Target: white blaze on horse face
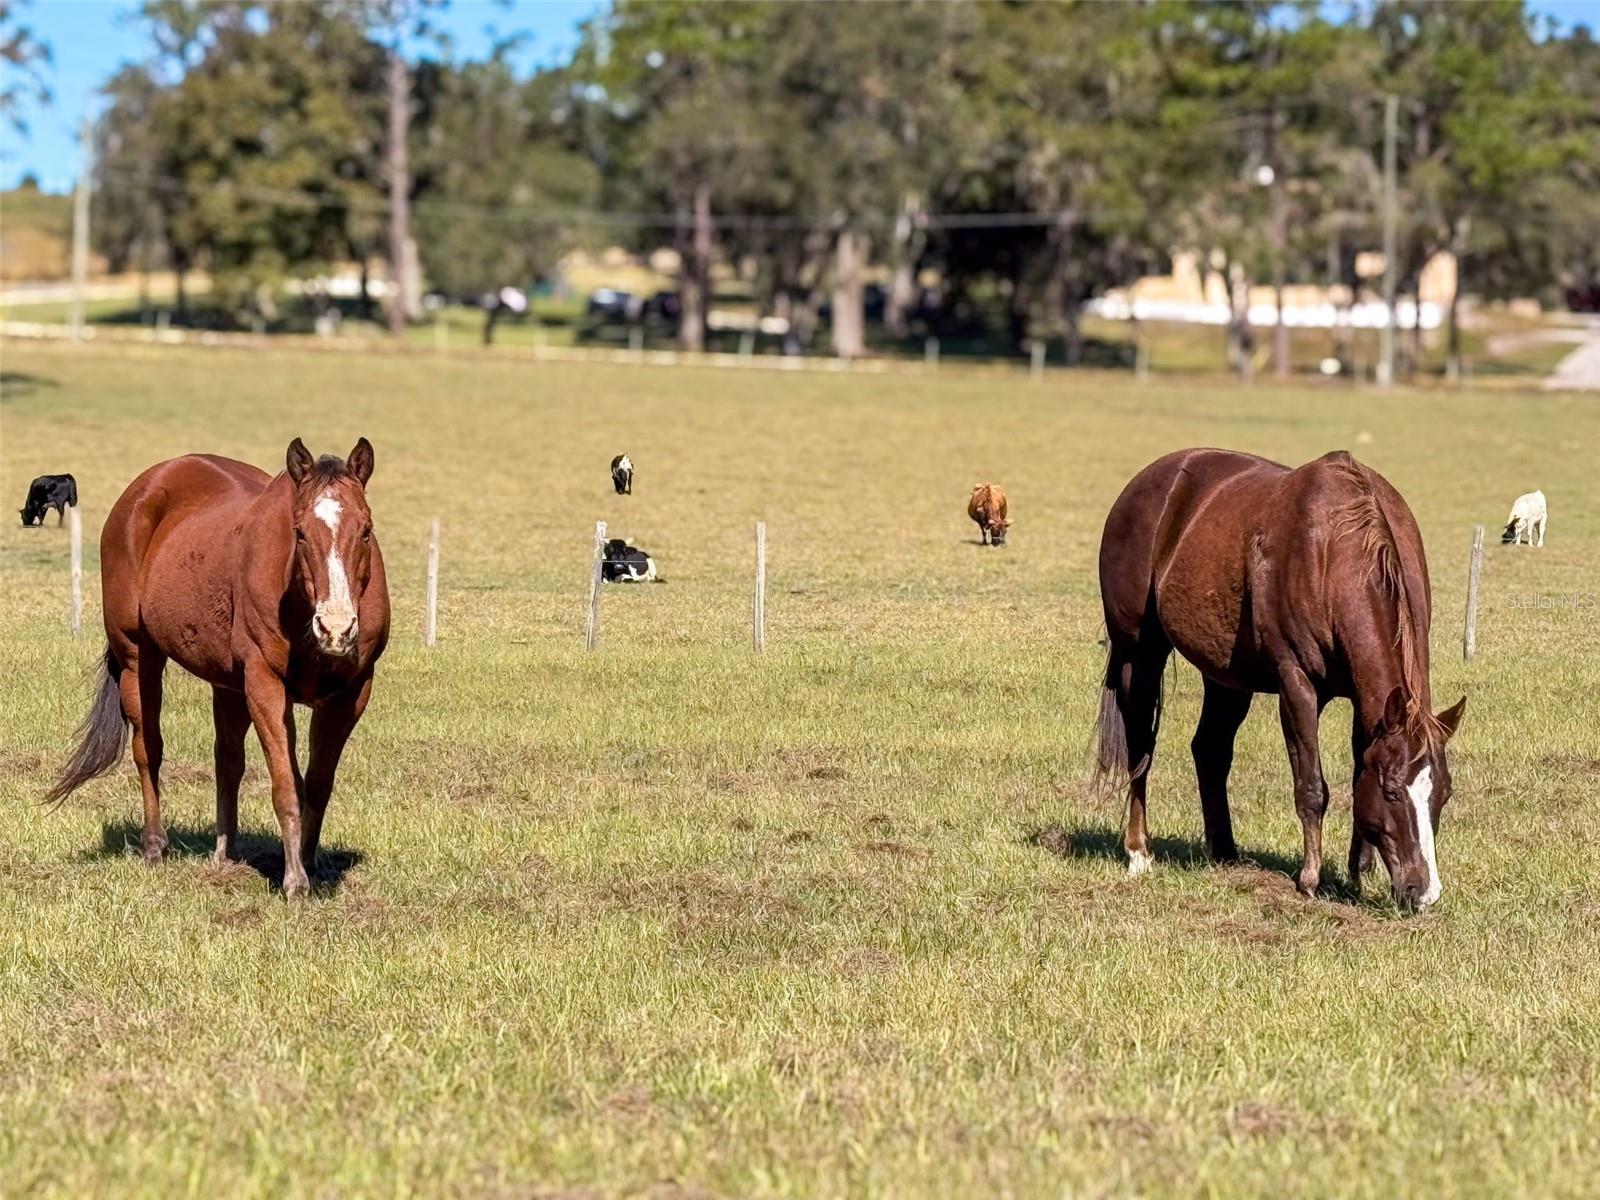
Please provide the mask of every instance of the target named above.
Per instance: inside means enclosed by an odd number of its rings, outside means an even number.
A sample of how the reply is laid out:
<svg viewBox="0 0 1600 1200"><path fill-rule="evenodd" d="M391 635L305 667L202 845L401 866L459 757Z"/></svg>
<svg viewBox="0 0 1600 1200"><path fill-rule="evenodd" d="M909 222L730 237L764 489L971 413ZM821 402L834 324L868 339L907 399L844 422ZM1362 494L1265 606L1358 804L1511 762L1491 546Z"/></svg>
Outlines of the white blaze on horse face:
<svg viewBox="0 0 1600 1200"><path fill-rule="evenodd" d="M1422 909L1438 901L1443 891L1437 865L1431 813L1431 800L1433 788L1433 775L1431 764L1424 765L1406 789L1416 824L1418 846L1428 868L1428 888L1418 903Z"/></svg>
<svg viewBox="0 0 1600 1200"><path fill-rule="evenodd" d="M357 615L350 589L347 574L335 543L330 546L327 562L328 580L328 596L316 602L315 611L318 629L339 643L353 639ZM327 493L317 499L313 513L336 535L342 510L340 502Z"/></svg>
<svg viewBox="0 0 1600 1200"><path fill-rule="evenodd" d="M332 533L336 534L342 509L341 503L330 494L325 493L317 501L313 509L314 514L325 523Z"/></svg>

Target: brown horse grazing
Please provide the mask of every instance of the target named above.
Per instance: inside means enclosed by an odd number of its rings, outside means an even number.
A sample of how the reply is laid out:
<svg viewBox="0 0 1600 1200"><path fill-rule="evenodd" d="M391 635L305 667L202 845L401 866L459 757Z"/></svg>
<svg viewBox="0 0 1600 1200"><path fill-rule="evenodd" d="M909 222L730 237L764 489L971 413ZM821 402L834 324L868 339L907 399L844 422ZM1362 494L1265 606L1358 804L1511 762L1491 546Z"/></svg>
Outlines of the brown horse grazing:
<svg viewBox="0 0 1600 1200"><path fill-rule="evenodd" d="M168 846L160 811L162 677L169 658L213 686L217 812L216 862L233 854L246 734L252 723L263 748L284 845L283 891L290 897L306 894L340 755L371 695L374 665L386 646L390 612L383 564L364 490L375 466L372 446L362 437L346 461L330 455L316 460L297 437L287 448L287 472L271 478L254 466L212 455L191 455L160 463L136 477L112 508L101 535L103 608L108 639L104 676L73 753L47 799L57 800L116 765L128 725L145 805L141 846L146 861L157 862ZM296 754L293 704L312 706L309 765L303 779Z"/></svg>
<svg viewBox="0 0 1600 1200"><path fill-rule="evenodd" d="M1376 847L1388 871L1394 896L1403 907L1426 908L1442 894L1433 839L1452 786L1443 748L1462 718L1466 699L1437 717L1432 713L1428 669L1430 590L1421 536L1404 499L1379 475L1339 450L1294 470L1248 454L1196 448L1161 457L1133 478L1109 512L1101 544L1099 569L1109 646L1099 725L1099 770L1128 776L1129 796L1125 843L1134 875L1153 865L1146 823L1146 781L1160 723L1163 668L1174 647L1201 671L1204 682L1203 710L1192 743L1208 851L1214 861L1237 858L1226 792L1234 739L1256 692L1276 694L1294 780L1294 798L1305 836L1299 887L1307 896L1317 891L1322 863L1322 822L1329 800L1318 748L1318 716L1332 697L1352 698L1354 779L1350 879L1356 889Z"/></svg>

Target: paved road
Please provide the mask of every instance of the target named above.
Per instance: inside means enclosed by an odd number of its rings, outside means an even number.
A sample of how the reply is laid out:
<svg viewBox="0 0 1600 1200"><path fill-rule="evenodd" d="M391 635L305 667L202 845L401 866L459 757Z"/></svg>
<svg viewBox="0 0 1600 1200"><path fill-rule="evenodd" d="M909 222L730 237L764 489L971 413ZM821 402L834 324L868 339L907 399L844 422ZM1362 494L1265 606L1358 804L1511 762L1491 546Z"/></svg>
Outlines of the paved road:
<svg viewBox="0 0 1600 1200"><path fill-rule="evenodd" d="M1560 362L1553 373L1544 380L1542 385L1545 390L1591 390L1600 391L1600 318L1591 318L1588 324L1588 335L1587 340Z"/></svg>

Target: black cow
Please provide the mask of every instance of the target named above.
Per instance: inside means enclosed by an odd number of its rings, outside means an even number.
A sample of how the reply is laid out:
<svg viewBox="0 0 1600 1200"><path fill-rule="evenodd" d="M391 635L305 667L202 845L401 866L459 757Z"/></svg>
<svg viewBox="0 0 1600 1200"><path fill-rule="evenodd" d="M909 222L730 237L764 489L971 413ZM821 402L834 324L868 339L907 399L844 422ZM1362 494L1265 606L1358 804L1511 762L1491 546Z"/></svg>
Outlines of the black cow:
<svg viewBox="0 0 1600 1200"><path fill-rule="evenodd" d="M613 538L605 542L602 566L602 579L607 582L619 583L636 582L657 582L656 567L651 557L645 552L632 546L626 540Z"/></svg>
<svg viewBox="0 0 1600 1200"><path fill-rule="evenodd" d="M616 493L620 495L631 495L634 468L630 458L625 452L616 456L611 462L610 470Z"/></svg>
<svg viewBox="0 0 1600 1200"><path fill-rule="evenodd" d="M77 507L78 497L74 477L69 474L38 476L30 485L24 507L19 510L22 526L43 525L46 512L53 507L58 513L58 526L64 522L64 511L67 506Z"/></svg>

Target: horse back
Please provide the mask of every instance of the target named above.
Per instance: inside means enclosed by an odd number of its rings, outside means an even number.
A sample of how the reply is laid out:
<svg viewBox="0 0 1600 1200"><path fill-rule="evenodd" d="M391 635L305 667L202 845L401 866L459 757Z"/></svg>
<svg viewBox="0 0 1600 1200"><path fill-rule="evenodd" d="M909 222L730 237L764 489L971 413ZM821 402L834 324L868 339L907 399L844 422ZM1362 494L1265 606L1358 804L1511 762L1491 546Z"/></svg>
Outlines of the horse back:
<svg viewBox="0 0 1600 1200"><path fill-rule="evenodd" d="M216 684L231 680L230 616L233 604L232 587L240 541L238 535L253 504L272 480L265 472L248 464L212 455L190 455L155 464L135 478L111 509L101 533L102 591L107 631L115 650L149 641L193 673Z"/></svg>
<svg viewBox="0 0 1600 1200"><path fill-rule="evenodd" d="M1227 685L1261 691L1276 691L1272 654L1259 637L1259 590L1271 586L1261 569L1263 544L1273 540L1271 525L1293 507L1291 469L1258 456L1216 449L1194 449L1171 454L1154 462L1131 481L1109 514L1101 549L1101 579L1108 634L1128 646L1153 636L1158 644L1169 644L1207 675Z"/></svg>

